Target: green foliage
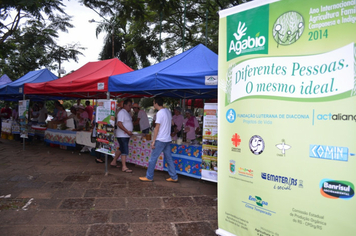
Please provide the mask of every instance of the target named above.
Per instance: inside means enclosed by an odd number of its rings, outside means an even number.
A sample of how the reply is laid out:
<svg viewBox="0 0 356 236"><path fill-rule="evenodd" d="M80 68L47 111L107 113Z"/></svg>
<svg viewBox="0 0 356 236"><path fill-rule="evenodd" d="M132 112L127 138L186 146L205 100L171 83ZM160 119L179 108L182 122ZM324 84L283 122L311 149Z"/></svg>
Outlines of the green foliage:
<svg viewBox="0 0 356 236"><path fill-rule="evenodd" d="M82 54L79 50L85 49L77 45L72 45L60 46L56 44L56 38L58 38L58 31L66 31L74 26L68 22L72 19L62 9L63 5L61 0L6 0L0 2L0 74L7 74L11 79L16 80L30 71L46 67L53 70L60 68L61 61L67 61L72 59L77 61L77 56Z"/></svg>
<svg viewBox="0 0 356 236"><path fill-rule="evenodd" d="M112 43L114 40L114 55L126 64L134 69L137 69L149 66L152 61L156 62L164 60L182 52L184 46L184 51L201 43L204 44L214 52L218 53L218 24L219 20L218 11L224 9L246 2L246 0L197 0L193 1L179 0L170 1L168 0L152 0L148 1L134 0L105 0L81 0L85 5L98 13L103 21L98 26L96 31L97 35L103 32L107 34L103 48L99 59L105 59L112 58Z"/></svg>

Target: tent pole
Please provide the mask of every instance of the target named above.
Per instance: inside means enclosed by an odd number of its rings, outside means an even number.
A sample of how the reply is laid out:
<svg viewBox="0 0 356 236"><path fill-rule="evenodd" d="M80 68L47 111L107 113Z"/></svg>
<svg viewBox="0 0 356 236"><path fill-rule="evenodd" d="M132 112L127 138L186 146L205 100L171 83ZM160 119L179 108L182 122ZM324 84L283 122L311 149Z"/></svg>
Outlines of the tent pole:
<svg viewBox="0 0 356 236"><path fill-rule="evenodd" d="M25 137L23 137L23 150L25 150ZM25 94L23 94L23 100L25 100ZM21 134L21 127L20 129L20 136Z"/></svg>
<svg viewBox="0 0 356 236"><path fill-rule="evenodd" d="M110 92L108 90L107 95L107 99L110 99Z"/></svg>

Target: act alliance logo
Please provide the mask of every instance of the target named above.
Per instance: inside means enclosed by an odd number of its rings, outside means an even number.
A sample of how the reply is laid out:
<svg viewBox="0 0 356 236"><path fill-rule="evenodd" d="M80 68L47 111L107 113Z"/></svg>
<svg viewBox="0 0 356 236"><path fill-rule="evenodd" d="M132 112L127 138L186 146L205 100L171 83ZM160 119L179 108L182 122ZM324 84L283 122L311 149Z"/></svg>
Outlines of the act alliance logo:
<svg viewBox="0 0 356 236"><path fill-rule="evenodd" d="M269 10L268 5L242 12L227 16L227 59L228 61L235 58L239 56L250 54L268 54L268 34ZM239 19L254 19L256 20L243 22Z"/></svg>
<svg viewBox="0 0 356 236"><path fill-rule="evenodd" d="M341 199L347 200L351 199L354 195L354 191L355 189L354 185L350 182L346 181L341 181L329 179L322 179L319 185L321 194L325 197L327 198L336 199L340 198Z"/></svg>

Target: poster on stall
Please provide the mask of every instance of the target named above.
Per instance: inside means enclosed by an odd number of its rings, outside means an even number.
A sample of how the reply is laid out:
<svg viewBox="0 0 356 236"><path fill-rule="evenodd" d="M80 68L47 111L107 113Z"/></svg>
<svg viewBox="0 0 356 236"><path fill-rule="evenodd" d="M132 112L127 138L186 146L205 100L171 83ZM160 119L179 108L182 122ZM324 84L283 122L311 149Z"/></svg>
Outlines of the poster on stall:
<svg viewBox="0 0 356 236"><path fill-rule="evenodd" d="M30 100L19 100L18 112L19 116L20 130L20 137L23 138L28 138L28 118L29 106Z"/></svg>
<svg viewBox="0 0 356 236"><path fill-rule="evenodd" d="M356 80L355 76L356 0L255 0L220 12L219 33L219 48L218 129L219 133L218 212L218 235L258 236L299 236L303 235L324 236L349 235L356 231L356 200L354 196L356 180Z"/></svg>
<svg viewBox="0 0 356 236"><path fill-rule="evenodd" d="M217 172L218 168L217 163L218 150L217 146L218 134L218 119L217 115L218 105L217 103L206 103L204 106L204 114L202 140L202 164L201 173L202 179L214 182L217 182L218 178L217 177Z"/></svg>
<svg viewBox="0 0 356 236"><path fill-rule="evenodd" d="M97 103L95 120L96 124L96 137L97 135L96 142L97 142L96 149L97 152L100 152L105 154L114 155L116 150L114 146L115 140L115 132L114 134L115 126L115 121L116 101L112 100L98 100Z"/></svg>

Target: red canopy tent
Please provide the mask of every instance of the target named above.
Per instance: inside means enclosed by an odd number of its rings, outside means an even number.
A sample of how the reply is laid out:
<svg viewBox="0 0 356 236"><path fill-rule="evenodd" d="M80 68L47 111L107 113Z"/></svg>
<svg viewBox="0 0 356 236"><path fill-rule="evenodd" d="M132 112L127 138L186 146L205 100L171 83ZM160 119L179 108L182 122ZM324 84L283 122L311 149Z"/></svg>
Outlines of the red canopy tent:
<svg viewBox="0 0 356 236"><path fill-rule="evenodd" d="M35 94L45 96L74 97L77 98L107 98L108 84L109 76L121 74L133 71L131 68L116 58L94 62L90 62L70 74L56 80L40 83L26 83L24 86L24 94ZM109 97L125 97L125 94L111 93Z"/></svg>

